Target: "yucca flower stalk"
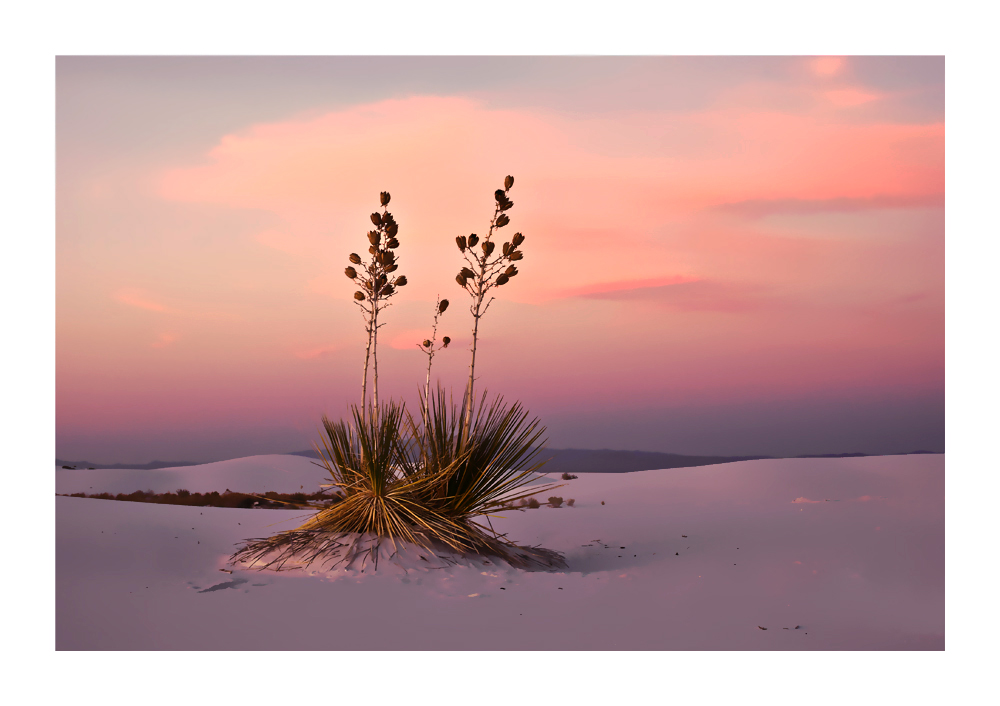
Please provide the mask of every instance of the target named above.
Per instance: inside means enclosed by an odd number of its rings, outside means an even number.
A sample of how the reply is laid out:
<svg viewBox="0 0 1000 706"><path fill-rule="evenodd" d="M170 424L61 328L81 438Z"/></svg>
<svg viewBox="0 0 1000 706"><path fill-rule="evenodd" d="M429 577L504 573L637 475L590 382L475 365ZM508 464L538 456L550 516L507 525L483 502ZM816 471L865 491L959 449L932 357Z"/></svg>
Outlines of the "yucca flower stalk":
<svg viewBox="0 0 1000 706"><path fill-rule="evenodd" d="M449 306L448 299L441 300L439 296L435 305L435 312L432 330L432 337L417 345L418 349L428 356L428 365L423 398L421 404L422 418L426 427L427 422L427 407L430 391L431 372L433 357L439 351L447 348L451 341L450 337L444 336L439 346L436 337L439 319Z"/></svg>
<svg viewBox="0 0 1000 706"><path fill-rule="evenodd" d="M362 386L362 409L366 410L369 362L373 364L373 393L370 409L372 414L377 414L379 409L377 340L379 328L385 324L378 321L380 311L390 305L389 299L408 281L405 275L391 276L399 268L394 250L399 247L398 225L387 209L390 198L389 192L380 192L380 203L383 208L382 213L374 212L369 216L376 229L368 232L367 237L370 244L368 250L370 257L366 262L357 252L349 255L350 266L345 269L345 275L360 287L354 294L355 302L361 310L365 322L368 339L365 356Z"/></svg>
<svg viewBox="0 0 1000 706"><path fill-rule="evenodd" d="M456 277L457 283L468 292L472 301L470 307L473 319L470 371L463 404L463 415L462 440L468 439L472 423L475 394L475 368L480 318L484 316L494 298L487 297L492 289L504 285L518 273L515 263L523 258L523 252L519 249L525 238L519 231L509 241L504 243L499 254L494 257L496 245L492 240L495 231L509 224L510 218L507 213L514 205L507 195L514 183L514 178L508 174L504 181L504 188L496 190L494 194L496 202L495 209L486 237L481 240L475 233L468 236L458 236L455 241L467 264Z"/></svg>
<svg viewBox="0 0 1000 706"><path fill-rule="evenodd" d="M496 556L518 568L563 568L567 565L559 552L517 545L492 529L490 514L557 486L532 484L544 461L538 461L544 430L518 403L507 406L499 396L487 405L485 392L477 405L474 395L475 365L479 321L493 300L488 292L514 278L524 236L517 232L494 258L493 234L509 223L511 176L505 178L504 189L495 191L497 206L480 254L472 249L481 243L475 234L457 239L467 263L457 279L470 295L474 326L469 380L460 411L438 386L436 397L429 394L433 356L452 341L446 336L437 344L438 320L448 307L448 300L437 298L431 338L417 345L429 358L421 405L422 425L399 404L379 401L378 390L377 339L380 312L406 280L405 276L389 277L398 267L393 251L398 245L398 227L387 208L389 193L380 193L383 212L370 215L376 229L368 233L370 261L352 252L345 274L361 288L353 295L364 316L368 337L362 387L362 405L352 405L352 421L332 422L324 416L322 445L315 445L321 464L329 473L328 487L338 490L334 504L322 507L298 528L247 542L230 559L261 568L281 568L289 561L308 564L317 559L349 566L359 556L378 558L379 547L386 539L398 552L397 542L419 545L435 552L441 548L465 555ZM374 366L373 393L369 402L367 392L369 360ZM367 554L357 548L368 541ZM489 528L477 522L484 517Z"/></svg>

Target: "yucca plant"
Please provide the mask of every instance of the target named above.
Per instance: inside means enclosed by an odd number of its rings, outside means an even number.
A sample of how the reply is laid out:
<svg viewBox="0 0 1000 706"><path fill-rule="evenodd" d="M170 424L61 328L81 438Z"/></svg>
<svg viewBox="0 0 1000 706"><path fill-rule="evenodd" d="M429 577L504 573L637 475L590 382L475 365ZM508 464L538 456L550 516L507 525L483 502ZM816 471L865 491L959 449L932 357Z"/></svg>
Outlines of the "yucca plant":
<svg viewBox="0 0 1000 706"><path fill-rule="evenodd" d="M479 324L494 299L486 297L492 289L506 284L519 273L514 263L523 259L523 252L519 248L526 238L519 232L514 234L511 240L504 243L499 253L495 257L496 243L492 241L495 231L509 224L511 219L507 213L515 204L507 196L514 183L514 177L509 175L504 178L504 188L495 190L495 212L490 222L487 234L482 240L474 233L468 236L458 236L455 241L467 264L456 276L457 283L470 294L471 300L470 311L473 317L471 356L469 375L464 401L463 437L468 435L471 427L475 400L475 370ZM481 253L476 250L476 245L480 246Z"/></svg>
<svg viewBox="0 0 1000 706"><path fill-rule="evenodd" d="M231 559L261 568L282 569L289 561L307 564L319 560L335 565L349 563L361 554L372 557L377 567L378 547L384 539L397 551L404 542L432 550L443 547L461 554L493 555L521 568L554 568L566 566L559 553L535 547L520 547L474 520L501 507L552 488L546 486L524 491L540 463L532 463L537 451L534 445L541 433L536 419L529 422L520 405L504 406L501 399L480 408L468 442L461 444L457 408L444 402L444 392L439 389L436 402L430 406L430 427L419 427L400 404L385 402L377 415L366 415L354 406L352 425L323 419L325 435L317 449L322 466L330 473L329 484L340 492L340 501L319 511L299 527L267 538L249 540Z"/></svg>
<svg viewBox="0 0 1000 706"><path fill-rule="evenodd" d="M365 414L356 406L352 408L353 425L322 418L325 436L316 447L322 465L330 474L328 487L335 487L341 495L340 501L318 512L300 527L263 539L251 540L233 556L233 560L280 569L290 559L309 563L319 558L334 561L350 561L359 539L367 535L390 541L395 547L399 541L425 545L434 539L458 551L472 551L475 545L467 539L467 530L422 499L437 497L445 477L438 474L422 472L408 456L410 445L403 423L405 408L390 401L374 414Z"/></svg>
<svg viewBox="0 0 1000 706"><path fill-rule="evenodd" d="M396 223L387 210L370 216L377 229L368 233L371 260L365 264L358 254L350 254L351 265L344 273L363 288L353 296L364 313L368 335L361 405L351 407L352 422L333 422L323 416L323 437L316 449L339 501L318 511L300 527L267 538L250 540L232 556L232 560L279 570L290 560L307 563L320 559L335 564L354 561L362 539L371 538L366 552L377 560L379 543L387 539L397 551L399 541L431 548L443 547L459 553L497 556L515 566L544 569L566 566L559 553L535 547L519 547L491 528L490 514L557 486L527 487L544 461L537 460L544 428L517 403L508 406L500 396L488 404L485 392L477 405L473 396L478 323L492 300L484 298L493 287L502 286L518 273L512 262L523 257L517 247L525 240L519 232L502 248L502 256L493 258L492 232L510 221L505 212L514 205L506 196L513 184L513 177L506 177L504 190L496 190L497 207L480 255L465 252L478 244L478 237L459 238L459 246L471 268L463 268L458 281L472 295L474 323L470 378L459 410L439 387L433 399L430 393L431 365L435 352L451 343L446 336L439 347L436 339L438 320L448 306L447 299L436 302L433 335L417 347L428 355L428 371L421 401L421 424L417 423L401 403L379 402L377 364L378 315L398 287L406 285L406 277L388 278L398 267L392 250L398 246ZM374 359L374 388L370 405L367 400L368 360ZM389 193L381 192L381 205L388 206ZM475 521L485 517L488 527Z"/></svg>

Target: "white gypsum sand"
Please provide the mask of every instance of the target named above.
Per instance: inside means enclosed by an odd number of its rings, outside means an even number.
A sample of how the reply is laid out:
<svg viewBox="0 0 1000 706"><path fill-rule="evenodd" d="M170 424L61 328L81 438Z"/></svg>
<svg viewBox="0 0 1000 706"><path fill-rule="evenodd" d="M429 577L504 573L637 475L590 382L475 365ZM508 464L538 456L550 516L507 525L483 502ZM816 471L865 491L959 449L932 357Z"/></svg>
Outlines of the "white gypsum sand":
<svg viewBox="0 0 1000 706"><path fill-rule="evenodd" d="M291 455L260 455L199 465L175 467L151 470L139 469L56 469L56 493L63 494L83 492L89 494L106 492L115 494L149 490L159 493L172 492L181 488L202 493L229 489L237 492L258 493L270 491L281 493L317 492L326 474L315 459Z"/></svg>
<svg viewBox="0 0 1000 706"><path fill-rule="evenodd" d="M303 569L279 573L228 566L227 559L241 541L299 525L306 512L189 507L57 497L57 649L777 649L944 649L944 455L913 455L869 458L767 460L624 474L582 474L549 494L575 499L575 506L506 512L491 522L518 544L538 545L564 553L570 568L557 572L523 572L481 558L454 565L438 556L431 567L417 557L342 570ZM241 464L256 463L253 458L179 469L205 486L167 484L163 489L260 491L256 480L239 483ZM314 485L322 482L323 470L310 465ZM118 487L97 487L86 492L116 491Z"/></svg>

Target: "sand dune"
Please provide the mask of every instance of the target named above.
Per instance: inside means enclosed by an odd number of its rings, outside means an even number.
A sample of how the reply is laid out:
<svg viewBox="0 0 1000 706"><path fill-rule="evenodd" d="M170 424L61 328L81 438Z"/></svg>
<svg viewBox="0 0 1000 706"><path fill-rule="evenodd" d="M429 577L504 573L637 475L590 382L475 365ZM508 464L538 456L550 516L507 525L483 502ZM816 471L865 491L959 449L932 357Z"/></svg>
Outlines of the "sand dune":
<svg viewBox="0 0 1000 706"><path fill-rule="evenodd" d="M78 492L93 493L128 493L138 490L152 490L158 493L174 491L182 487L192 492L223 491L228 488L233 491L258 493L270 491L285 493L317 491L328 474L312 459L291 455L260 455L199 465L149 470L123 469L59 469L56 473L56 492L61 494Z"/></svg>
<svg viewBox="0 0 1000 706"><path fill-rule="evenodd" d="M944 455L834 459L783 459L624 474L586 474L553 492L577 505L506 513L492 524L523 544L539 544L566 554L567 571L527 573L485 562L420 571L420 561L380 565L378 571L312 569L279 574L227 567L226 559L238 541L293 526L300 512L185 507L57 497L57 649L710 649L795 650L944 649ZM304 458L252 457L180 469L147 472L140 483L156 489L296 490L319 471ZM88 471L58 472L65 493L76 476ZM103 474L98 484L136 482Z"/></svg>

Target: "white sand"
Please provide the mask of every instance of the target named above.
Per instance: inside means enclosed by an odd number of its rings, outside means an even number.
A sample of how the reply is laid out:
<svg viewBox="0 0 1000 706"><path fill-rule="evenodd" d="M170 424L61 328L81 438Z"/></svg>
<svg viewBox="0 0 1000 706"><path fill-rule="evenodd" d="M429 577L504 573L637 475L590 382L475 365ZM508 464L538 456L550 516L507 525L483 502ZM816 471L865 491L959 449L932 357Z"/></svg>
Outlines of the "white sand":
<svg viewBox="0 0 1000 706"><path fill-rule="evenodd" d="M290 455L260 455L200 465L176 467L152 470L106 469L56 469L56 492L62 494L81 492L88 493L129 493L139 490L152 490L158 493L171 492L181 488L194 492L222 492L228 488L233 491L259 493L270 491L289 493L303 491L309 493L317 491L327 475L315 459Z"/></svg>
<svg viewBox="0 0 1000 706"><path fill-rule="evenodd" d="M220 571L237 541L294 526L295 511L198 508L57 497L57 649L650 649L855 650L859 649L944 649L944 456L921 455L871 458L770 460L627 474L582 474L554 494L576 499L576 506L512 512L493 524L523 544L537 544L566 553L570 569L559 573L529 573L482 564L407 572L386 563L373 571L293 572ZM206 490L298 490L308 469L317 485L323 471L296 457L256 457L170 471L159 487L150 478L168 471L141 471L140 488ZM288 476L262 477L265 462ZM88 471L58 471L59 492L71 492L59 475ZM89 490L135 490L126 485Z"/></svg>

